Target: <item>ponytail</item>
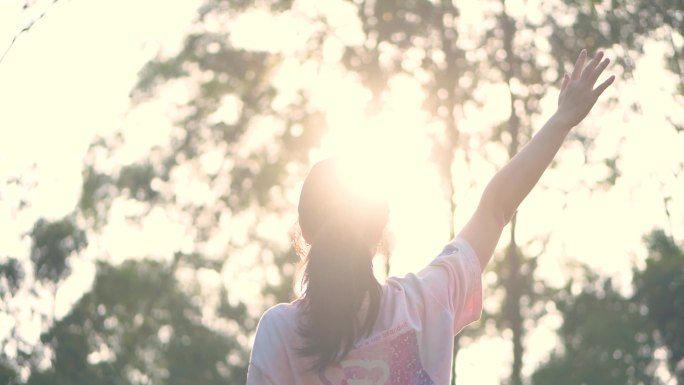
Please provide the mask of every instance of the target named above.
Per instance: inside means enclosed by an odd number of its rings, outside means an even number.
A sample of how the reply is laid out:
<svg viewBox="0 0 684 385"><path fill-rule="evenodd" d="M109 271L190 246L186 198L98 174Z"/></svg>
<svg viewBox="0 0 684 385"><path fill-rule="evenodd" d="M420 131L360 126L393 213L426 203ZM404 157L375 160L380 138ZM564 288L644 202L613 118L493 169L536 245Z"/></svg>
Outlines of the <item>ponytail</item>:
<svg viewBox="0 0 684 385"><path fill-rule="evenodd" d="M300 225L304 234L311 245L306 256L306 266L303 277L302 312L298 331L303 340L303 345L299 349L299 354L314 358L310 370L321 371L326 367L339 361L350 351L358 338L369 335L373 328L378 312L382 293L381 287L373 273L372 262L376 245L380 239L387 220L388 212L386 204L378 204L349 199L338 199L335 204L329 206L324 210L309 210L317 215L312 215L302 208L306 206L300 199ZM367 311L359 313L367 302ZM304 198L307 181L302 192Z"/></svg>

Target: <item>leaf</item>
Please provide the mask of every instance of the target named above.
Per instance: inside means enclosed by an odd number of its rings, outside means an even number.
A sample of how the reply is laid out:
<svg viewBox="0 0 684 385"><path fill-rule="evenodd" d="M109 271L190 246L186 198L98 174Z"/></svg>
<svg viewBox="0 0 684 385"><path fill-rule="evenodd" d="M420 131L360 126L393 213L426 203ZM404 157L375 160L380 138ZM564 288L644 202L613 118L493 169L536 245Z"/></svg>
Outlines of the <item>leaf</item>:
<svg viewBox="0 0 684 385"><path fill-rule="evenodd" d="M32 243L30 258L34 266L34 274L38 280L56 283L65 277L70 271L68 264L68 258L83 249L87 243L85 232L75 226L70 219L64 219L54 222L49 222L43 219L39 219L35 224L31 232Z"/></svg>
<svg viewBox="0 0 684 385"><path fill-rule="evenodd" d="M24 277L24 272L20 262L15 258L8 258L6 262L0 264L0 298L3 295L5 290L13 295L20 287Z"/></svg>

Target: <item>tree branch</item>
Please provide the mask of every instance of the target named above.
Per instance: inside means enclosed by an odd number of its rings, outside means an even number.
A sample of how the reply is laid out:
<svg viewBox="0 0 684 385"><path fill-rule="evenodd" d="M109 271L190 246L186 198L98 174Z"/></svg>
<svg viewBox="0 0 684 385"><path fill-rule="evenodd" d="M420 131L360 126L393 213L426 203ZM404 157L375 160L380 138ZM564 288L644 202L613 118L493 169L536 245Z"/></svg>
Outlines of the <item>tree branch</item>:
<svg viewBox="0 0 684 385"><path fill-rule="evenodd" d="M40 20L45 16L50 7L54 5L58 0L52 0L52 3L35 19L30 22L24 27L14 35L10 43L0 58L0 64L4 60L6 56L17 40L23 33L27 32Z"/></svg>

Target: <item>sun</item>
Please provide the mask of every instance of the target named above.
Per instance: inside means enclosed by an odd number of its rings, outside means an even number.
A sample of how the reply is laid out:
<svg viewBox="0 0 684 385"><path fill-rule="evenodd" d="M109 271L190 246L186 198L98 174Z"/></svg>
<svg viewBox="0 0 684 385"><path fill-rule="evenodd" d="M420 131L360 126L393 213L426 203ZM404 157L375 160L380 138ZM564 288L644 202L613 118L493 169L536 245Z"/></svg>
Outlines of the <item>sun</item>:
<svg viewBox="0 0 684 385"><path fill-rule="evenodd" d="M431 160L431 143L428 117L421 109L423 93L416 81L406 76L391 82L384 107L371 115L365 113L365 105L368 101L368 94L360 85L330 84L326 88L335 90L336 95L327 112L329 131L323 139L321 147L312 154L315 161L330 157L338 159L340 175L350 189L361 196L371 199L385 198L390 205L390 227L396 241L393 253L390 274L401 274L421 268L434 253L429 247L435 248L447 240L450 216L437 171Z"/></svg>

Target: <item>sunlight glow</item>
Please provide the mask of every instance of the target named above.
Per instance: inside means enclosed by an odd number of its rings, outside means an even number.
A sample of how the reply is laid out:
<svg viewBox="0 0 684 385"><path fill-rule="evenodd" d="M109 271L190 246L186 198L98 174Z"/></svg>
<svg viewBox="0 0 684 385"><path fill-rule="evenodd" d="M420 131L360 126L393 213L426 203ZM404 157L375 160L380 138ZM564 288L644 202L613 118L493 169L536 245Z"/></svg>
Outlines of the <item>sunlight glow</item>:
<svg viewBox="0 0 684 385"><path fill-rule="evenodd" d="M94 136L121 130L126 146L114 161L117 167L145 158L153 145L167 145L178 106L194 95L183 80L166 84L156 99L129 109L129 93L143 64L158 51L164 56L177 52L182 43L183 28L190 23L200 2L125 1L58 1L48 17L20 39L2 64L0 102L4 107L0 120L0 175L4 180L19 174L36 186L29 192L7 185L0 200L0 255L28 256L30 243L23 235L38 217L58 218L71 212L79 198L83 157ZM424 267L447 240L451 211L431 158L430 134L437 130L421 110L424 94L415 78L400 75L389 80L389 92L381 96L381 109L368 112L372 94L340 66L343 47L363 44L364 35L351 1L297 0L292 11L275 16L258 9L230 19L230 42L234 47L283 54L284 59L270 83L279 90L273 109L285 108L306 88L312 108L325 110L329 129L320 146L309 154L312 162L334 156L343 160L345 177L363 194L388 196L391 214L390 225L396 241L390 260L390 275L402 275ZM665 227L680 241L684 236L684 179L673 167L679 164L684 137L670 128L670 120L682 124L681 98L671 98L678 80L663 68L667 42L649 42L632 78L616 82L604 100L615 99L615 104L601 104L579 129L592 132L595 159L585 159L582 147L575 142L566 143L555 164L521 207L516 238L521 246L532 253L540 235L552 236L534 276L560 286L570 277L567 261L582 261L601 273L629 281L631 265L646 256L641 236L655 227ZM95 278L95 259L119 264L123 259L149 257L170 261L176 251L191 252L195 244L184 224L191 222L183 213L158 209L145 213L144 207L121 196L113 204L102 237L93 237L87 252L71 266L73 272L56 294L56 317L64 316ZM454 165L457 231L463 225L489 177L508 158L503 146L491 142L492 129L510 114L507 85L482 83L458 119L459 131L470 155L457 150ZM218 276L202 276L214 287L218 278L230 289L229 303L248 302L251 316L258 316L262 309L260 284L275 281L274 271L260 269L274 258L249 245L253 216L238 216L225 209L215 235L205 250L210 257L221 257L228 242L240 248L239 258L230 258ZM487 337L463 349L458 358L459 383L499 384L502 369L509 366L510 345L501 337ZM477 31L496 28L494 19L483 16L501 4L459 0L459 46L466 48L466 60L475 59ZM208 187L192 179L193 170L179 168L173 173L174 199L190 204L216 201ZM542 319L526 341L525 373L551 349L549 330L558 329L557 318ZM323 47L323 65L293 56L321 26L309 23L318 16L336 31ZM607 191L588 191L587 180L596 181L606 173L603 160L619 153L620 179ZM275 121L261 120L246 137L249 146L278 145L270 140L274 130L283 128ZM228 94L212 119L234 124L243 106L238 96ZM18 22L10 2L0 2L0 41L4 47ZM285 233L294 218L261 221L256 233L264 239ZM40 323L24 310L16 322L23 323L21 338L32 344L40 340ZM539 0L524 2L516 0L505 5L511 15L526 13L528 19L546 11ZM206 172L219 173L225 147L207 151L199 161ZM554 110L556 94L542 100L543 120ZM576 16L570 8L556 20L563 26ZM25 197L31 206L19 213L13 204ZM138 226L131 226L128 216L144 216ZM14 321L0 313L0 325L9 326ZM619 47L608 47L616 57L622 55ZM419 54L405 65L415 68ZM204 27L222 27L218 19ZM671 218L663 210L667 197ZM642 111L634 113L632 105L641 105ZM41 302L39 306L49 309L52 303ZM508 232L504 232L501 243L507 242ZM243 335L240 344L250 344ZM534 122L536 130L544 121Z"/></svg>
<svg viewBox="0 0 684 385"><path fill-rule="evenodd" d="M422 91L416 80L405 76L397 76L389 81L390 91L383 98L384 103L378 111L367 113L367 106L370 101L370 94L357 84L349 84L339 72L322 70L326 81L320 83L320 92L329 100L327 113L329 132L322 140L321 148L312 152L313 161L333 157L340 159L343 176L357 193L366 197L386 197L390 207L390 231L395 240L390 263L390 275L401 275L420 269L438 252L439 246L448 240L448 207L438 176L430 158L431 148L427 118L421 108Z"/></svg>

